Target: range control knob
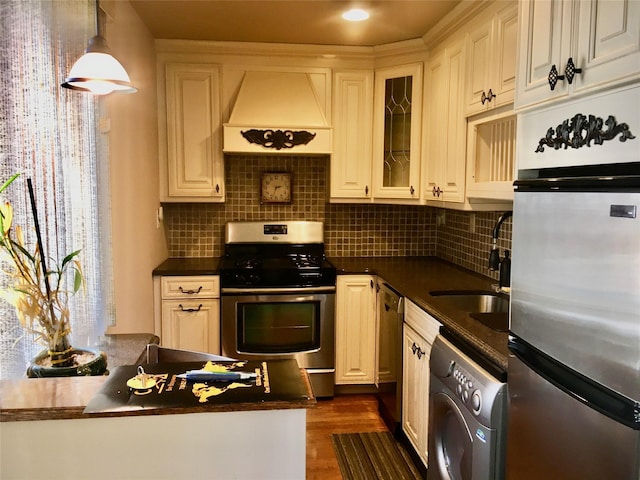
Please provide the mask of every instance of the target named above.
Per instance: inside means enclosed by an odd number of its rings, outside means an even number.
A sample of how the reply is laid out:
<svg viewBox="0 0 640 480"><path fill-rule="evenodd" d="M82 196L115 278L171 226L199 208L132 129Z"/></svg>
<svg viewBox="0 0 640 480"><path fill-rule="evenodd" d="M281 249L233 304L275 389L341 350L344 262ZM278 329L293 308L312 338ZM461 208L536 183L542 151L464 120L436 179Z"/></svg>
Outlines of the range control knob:
<svg viewBox="0 0 640 480"><path fill-rule="evenodd" d="M481 394L480 390L474 390L471 396L471 404L472 410L475 415L479 415L482 405L482 401Z"/></svg>

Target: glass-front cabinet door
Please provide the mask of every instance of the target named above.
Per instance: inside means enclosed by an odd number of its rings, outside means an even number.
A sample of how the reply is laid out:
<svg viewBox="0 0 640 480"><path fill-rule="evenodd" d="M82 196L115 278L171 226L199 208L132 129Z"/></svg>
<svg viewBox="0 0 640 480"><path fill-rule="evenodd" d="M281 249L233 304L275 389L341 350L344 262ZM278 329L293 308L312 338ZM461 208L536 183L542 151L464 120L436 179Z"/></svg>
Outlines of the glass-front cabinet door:
<svg viewBox="0 0 640 480"><path fill-rule="evenodd" d="M422 99L422 75L423 67L421 63L379 69L375 71L374 108L374 135L373 146L374 198L420 199L419 179Z"/></svg>

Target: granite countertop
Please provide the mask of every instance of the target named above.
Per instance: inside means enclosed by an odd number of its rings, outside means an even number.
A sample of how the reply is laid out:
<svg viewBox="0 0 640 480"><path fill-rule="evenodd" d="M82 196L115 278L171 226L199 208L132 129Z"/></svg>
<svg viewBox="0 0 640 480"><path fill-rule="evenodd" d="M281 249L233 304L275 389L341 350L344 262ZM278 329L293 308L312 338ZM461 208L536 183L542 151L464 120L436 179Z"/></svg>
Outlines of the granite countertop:
<svg viewBox="0 0 640 480"><path fill-rule="evenodd" d="M152 275L157 276L204 275L215 275L219 274L219 265L220 257L177 258L173 257L166 260L152 271Z"/></svg>
<svg viewBox="0 0 640 480"><path fill-rule="evenodd" d="M438 297L431 296L428 292L438 290L491 290L495 281L490 278L470 271L435 257L333 257L328 260L337 268L338 274L369 274L379 276L402 295L410 300L434 317L466 347L470 348L501 371L506 372L509 353L507 346L508 333L490 329L471 317L468 313L453 309L440 301Z"/></svg>
<svg viewBox="0 0 640 480"><path fill-rule="evenodd" d="M106 335L96 347L107 353L107 367L112 368L122 365L129 365L139 362L141 357L146 350L147 344L159 344L160 338L154 334L115 334L111 335Z"/></svg>
<svg viewBox="0 0 640 480"><path fill-rule="evenodd" d="M132 410L97 413L84 413L85 408L105 385L109 376L69 377L29 379L15 380L0 380L0 422L75 419L151 415L164 415L193 413L296 409L316 407L316 401L306 369L299 369L300 379L307 392L306 398L290 400L264 401L249 401L241 403L208 404L186 407L172 407L143 410Z"/></svg>
<svg viewBox="0 0 640 480"><path fill-rule="evenodd" d="M307 393L305 398L294 400L276 400L238 403L216 404L193 407L175 407L151 410L136 410L87 414L83 413L87 405L104 386L110 376L55 377L30 379L26 378L6 379L0 380L0 422L65 419L93 418L97 417L177 414L197 412L267 410L279 409L312 408L317 404L306 370L299 369L302 387ZM104 339L97 347L107 352L108 368L112 370L119 366L140 364L145 355L147 343L158 343L158 337L151 334L123 334L119 335L106 335Z"/></svg>

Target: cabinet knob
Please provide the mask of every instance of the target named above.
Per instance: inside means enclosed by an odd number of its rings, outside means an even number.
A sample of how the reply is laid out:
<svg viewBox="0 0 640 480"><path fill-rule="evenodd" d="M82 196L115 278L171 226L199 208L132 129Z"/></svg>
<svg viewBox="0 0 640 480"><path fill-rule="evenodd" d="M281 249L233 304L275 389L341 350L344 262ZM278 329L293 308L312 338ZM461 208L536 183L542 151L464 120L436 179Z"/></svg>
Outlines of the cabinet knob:
<svg viewBox="0 0 640 480"><path fill-rule="evenodd" d="M573 81L575 74L583 73L581 68L576 68L576 67L571 56L568 60L565 70L565 75L568 82L571 85Z"/></svg>
<svg viewBox="0 0 640 480"><path fill-rule="evenodd" d="M196 308L185 308L181 305L183 304L179 304L179 307L181 311L186 312L196 312L200 311L203 305L201 304Z"/></svg>
<svg viewBox="0 0 640 480"><path fill-rule="evenodd" d="M369 190L368 186L365 186L365 194L368 195L369 191Z"/></svg>
<svg viewBox="0 0 640 480"><path fill-rule="evenodd" d="M496 97L496 96L492 91L492 89L489 89L488 93L482 92L481 101L481 102L484 106L485 102L491 102L492 99Z"/></svg>
<svg viewBox="0 0 640 480"><path fill-rule="evenodd" d="M415 190L413 186L410 186L410 193L413 197Z"/></svg>
<svg viewBox="0 0 640 480"><path fill-rule="evenodd" d="M219 193L220 192L220 188L219 184L216 184L215 191L216 189L216 193Z"/></svg>
<svg viewBox="0 0 640 480"><path fill-rule="evenodd" d="M564 81L565 77L564 75L559 75L555 64L552 66L548 76L548 80L550 87L552 91L554 90L557 83L560 80Z"/></svg>

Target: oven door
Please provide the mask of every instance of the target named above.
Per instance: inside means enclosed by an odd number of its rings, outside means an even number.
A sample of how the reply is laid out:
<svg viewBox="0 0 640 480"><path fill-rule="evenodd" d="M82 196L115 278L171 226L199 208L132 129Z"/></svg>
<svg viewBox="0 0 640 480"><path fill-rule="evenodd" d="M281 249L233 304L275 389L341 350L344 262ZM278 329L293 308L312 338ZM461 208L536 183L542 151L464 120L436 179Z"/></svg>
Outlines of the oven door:
<svg viewBox="0 0 640 480"><path fill-rule="evenodd" d="M310 289L306 288L278 289L222 289L222 307L221 334L223 355L239 358L262 359L295 358L301 368L334 368L334 341L335 287Z"/></svg>

